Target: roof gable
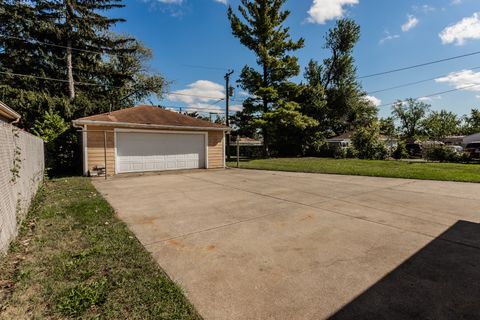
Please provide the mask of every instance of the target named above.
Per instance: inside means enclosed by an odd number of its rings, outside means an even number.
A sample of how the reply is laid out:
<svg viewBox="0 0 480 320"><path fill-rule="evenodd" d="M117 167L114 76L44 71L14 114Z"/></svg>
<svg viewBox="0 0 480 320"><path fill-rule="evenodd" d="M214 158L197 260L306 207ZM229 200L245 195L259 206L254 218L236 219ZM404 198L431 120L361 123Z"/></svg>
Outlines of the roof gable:
<svg viewBox="0 0 480 320"><path fill-rule="evenodd" d="M82 118L73 121L78 124L95 122L99 122L103 124L107 123L116 124L125 124L153 126L186 127L204 129L211 128L229 130L229 128L223 125L213 123L171 111L159 107L142 105L119 110L108 113L100 114Z"/></svg>

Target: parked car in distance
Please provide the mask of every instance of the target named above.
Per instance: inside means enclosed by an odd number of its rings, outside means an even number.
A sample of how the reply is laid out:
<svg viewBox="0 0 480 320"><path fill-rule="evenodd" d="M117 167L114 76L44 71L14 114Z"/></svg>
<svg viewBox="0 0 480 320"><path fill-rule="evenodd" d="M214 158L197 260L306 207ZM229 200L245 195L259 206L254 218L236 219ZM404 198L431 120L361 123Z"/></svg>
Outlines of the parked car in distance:
<svg viewBox="0 0 480 320"><path fill-rule="evenodd" d="M455 145L446 145L445 148L450 150L456 153L462 153L464 150L465 149L461 146Z"/></svg>
<svg viewBox="0 0 480 320"><path fill-rule="evenodd" d="M422 147L419 143L407 143L405 146L408 153L411 157L421 157L423 148Z"/></svg>
<svg viewBox="0 0 480 320"><path fill-rule="evenodd" d="M480 159L480 141L475 141L477 142L468 143L465 149L465 152L469 154L472 158Z"/></svg>

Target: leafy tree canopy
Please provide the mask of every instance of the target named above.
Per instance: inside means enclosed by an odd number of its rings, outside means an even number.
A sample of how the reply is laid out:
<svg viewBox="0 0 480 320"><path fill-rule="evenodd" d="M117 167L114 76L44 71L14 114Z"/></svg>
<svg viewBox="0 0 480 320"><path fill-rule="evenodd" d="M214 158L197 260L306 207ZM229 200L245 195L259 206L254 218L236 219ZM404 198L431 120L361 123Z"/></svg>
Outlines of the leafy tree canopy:
<svg viewBox="0 0 480 320"><path fill-rule="evenodd" d="M455 113L444 110L439 111L433 111L423 122L423 127L427 136L432 139L439 140L448 136L452 135L456 135L460 133L460 125L461 121Z"/></svg>
<svg viewBox="0 0 480 320"><path fill-rule="evenodd" d="M430 108L430 105L420 101L410 98L405 101L398 101L393 105L392 110L392 114L395 119L399 120L400 124L400 129L404 137L408 140L414 140L424 133L423 130L423 121L428 112Z"/></svg>

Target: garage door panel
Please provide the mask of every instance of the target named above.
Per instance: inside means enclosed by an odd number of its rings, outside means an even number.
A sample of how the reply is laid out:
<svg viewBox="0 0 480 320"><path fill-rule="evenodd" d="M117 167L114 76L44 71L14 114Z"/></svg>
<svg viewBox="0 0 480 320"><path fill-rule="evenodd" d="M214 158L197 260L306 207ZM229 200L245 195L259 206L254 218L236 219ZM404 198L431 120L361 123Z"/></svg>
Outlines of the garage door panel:
<svg viewBox="0 0 480 320"><path fill-rule="evenodd" d="M126 132L117 132L117 167L120 173L131 172L154 171L201 168L205 168L205 134L154 133Z"/></svg>

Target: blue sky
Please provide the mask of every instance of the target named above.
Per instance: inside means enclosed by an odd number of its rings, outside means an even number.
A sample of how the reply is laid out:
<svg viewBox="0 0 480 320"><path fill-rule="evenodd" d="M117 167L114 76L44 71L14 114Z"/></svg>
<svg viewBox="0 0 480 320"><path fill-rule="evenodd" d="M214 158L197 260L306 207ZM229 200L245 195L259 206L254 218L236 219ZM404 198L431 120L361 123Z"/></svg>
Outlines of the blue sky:
<svg viewBox="0 0 480 320"><path fill-rule="evenodd" d="M321 61L329 54L323 47L325 34L339 17L352 17L361 27L361 39L355 50L355 58L360 76L425 62L480 51L480 0L396 0L289 0L285 7L292 12L286 24L290 27L293 38L305 37L305 47L297 52L302 69L311 58ZM133 35L153 50L154 57L150 64L152 70L161 72L171 83L169 90L183 95L171 95L162 101L152 101L164 105L195 109L221 110L225 102L217 100L223 96L224 74L228 68L235 70L233 77L234 82L245 64L255 65L255 57L232 36L226 13L227 5L238 6L239 0L126 0L126 8L115 11L112 15L125 17L128 22L117 25L117 31ZM376 103L385 104L409 97L422 97L434 93L480 83L480 63L480 54L469 57L421 68L362 80L363 90L370 92L411 82L432 78L439 79L418 85L370 95ZM480 106L480 85L471 89L422 99L431 104L433 110L446 109L462 115L469 112L471 108ZM239 105L244 96L238 87L232 104ZM380 116L389 116L390 106L381 106ZM300 76L293 80L302 81ZM195 95L213 98L194 97Z"/></svg>

